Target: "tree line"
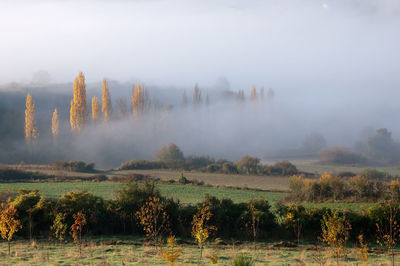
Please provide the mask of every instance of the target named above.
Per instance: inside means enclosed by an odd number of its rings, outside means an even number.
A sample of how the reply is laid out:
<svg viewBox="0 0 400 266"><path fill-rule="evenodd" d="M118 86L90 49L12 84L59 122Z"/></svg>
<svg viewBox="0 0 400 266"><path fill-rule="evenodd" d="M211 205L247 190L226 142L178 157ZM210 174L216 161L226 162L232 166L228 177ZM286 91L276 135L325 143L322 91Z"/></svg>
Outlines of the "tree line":
<svg viewBox="0 0 400 266"><path fill-rule="evenodd" d="M22 238L32 239L41 237L57 239L62 243L71 237L81 252L83 237L98 235L143 235L154 245L160 245L164 237L172 237L193 238L198 245L201 253L208 238L240 239L254 242L255 248L258 241L267 240L297 239L299 246L303 240L320 241L327 244L337 259L344 255L347 241L359 241L364 244L377 241L394 255L393 250L399 240L399 229L397 225L400 220L400 204L395 200L383 201L364 211L337 210L325 208L307 209L297 204L285 205L279 203L274 211L268 201L261 199L237 204L228 199L219 199L209 196L201 203L194 205L183 205L176 201L163 197L153 184L146 183L142 185L129 184L118 191L114 199L106 200L84 191L75 191L67 193L56 199L48 199L39 194L38 190L21 190L15 195L4 197L0 210L0 235L10 243L15 234Z"/></svg>

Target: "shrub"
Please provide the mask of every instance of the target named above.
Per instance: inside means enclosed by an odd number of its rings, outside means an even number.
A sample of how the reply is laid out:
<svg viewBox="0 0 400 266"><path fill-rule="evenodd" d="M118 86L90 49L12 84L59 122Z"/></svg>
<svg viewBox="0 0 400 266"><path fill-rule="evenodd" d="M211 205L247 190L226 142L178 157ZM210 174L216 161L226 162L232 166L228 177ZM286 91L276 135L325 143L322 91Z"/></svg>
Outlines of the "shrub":
<svg viewBox="0 0 400 266"><path fill-rule="evenodd" d="M334 147L330 148L324 149L319 152L319 158L320 162L327 163L349 164L361 164L366 162L366 159L359 153L353 152L348 149L344 147Z"/></svg>
<svg viewBox="0 0 400 266"><path fill-rule="evenodd" d="M376 170L377 169L364 169L359 175L362 177L364 177L371 180L388 180L392 178L392 177L390 174Z"/></svg>
<svg viewBox="0 0 400 266"><path fill-rule="evenodd" d="M242 157L238 163L237 161L237 167L241 173L248 174L257 174L260 161L260 159L256 157L251 157L247 155L243 157Z"/></svg>
<svg viewBox="0 0 400 266"><path fill-rule="evenodd" d="M95 168L95 164L93 163L86 164L85 162L81 161L54 161L54 166L56 169L72 171L81 172L93 172L95 171L94 166Z"/></svg>
<svg viewBox="0 0 400 266"><path fill-rule="evenodd" d="M153 154L157 161L158 161L165 164L168 168L172 168L177 169L184 167L185 163L185 159L183 154L179 147L173 143L171 143L167 146L163 145L158 151Z"/></svg>
<svg viewBox="0 0 400 266"><path fill-rule="evenodd" d="M165 168L165 165L161 162L156 162L144 160L139 160L134 160L128 161L122 164L118 167L118 169L123 170L131 170L136 169L140 170L151 169L158 169Z"/></svg>
<svg viewBox="0 0 400 266"><path fill-rule="evenodd" d="M232 266L250 266L254 265L253 261L251 257L251 256L241 253L235 257L235 258L232 264Z"/></svg>

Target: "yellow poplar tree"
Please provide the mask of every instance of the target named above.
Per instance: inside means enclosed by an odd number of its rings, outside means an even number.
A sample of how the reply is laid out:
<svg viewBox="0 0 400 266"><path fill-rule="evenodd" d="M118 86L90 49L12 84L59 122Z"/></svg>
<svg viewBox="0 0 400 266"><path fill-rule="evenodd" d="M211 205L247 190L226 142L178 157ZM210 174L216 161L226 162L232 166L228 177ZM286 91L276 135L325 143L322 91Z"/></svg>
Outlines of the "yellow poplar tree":
<svg viewBox="0 0 400 266"><path fill-rule="evenodd" d="M75 80L73 87L73 100L71 101L70 118L70 123L72 131L79 131L86 125L88 121L88 117L86 101L86 97L85 78L82 72L79 72L78 76Z"/></svg>
<svg viewBox="0 0 400 266"><path fill-rule="evenodd" d="M257 87L253 86L251 92L250 99L252 100L256 100L257 98L257 93L256 88Z"/></svg>
<svg viewBox="0 0 400 266"><path fill-rule="evenodd" d="M92 99L91 104L92 102L92 120L95 125L100 115L100 104L98 99L96 98L98 97L93 96Z"/></svg>
<svg viewBox="0 0 400 266"><path fill-rule="evenodd" d="M37 140L38 136L39 136L38 131L36 125L35 117L34 115L35 105L30 94L28 94L26 100L25 121L25 137L28 144L30 144Z"/></svg>
<svg viewBox="0 0 400 266"><path fill-rule="evenodd" d="M109 92L108 83L106 79L104 78L102 81L102 110L104 121L107 122L111 119L112 111L111 101Z"/></svg>
<svg viewBox="0 0 400 266"><path fill-rule="evenodd" d="M144 111L145 95L145 89L139 84L138 84L133 88L132 105L132 110L133 114L135 117L139 117L143 112Z"/></svg>
<svg viewBox="0 0 400 266"><path fill-rule="evenodd" d="M55 142L56 142L59 132L59 125L58 112L57 108L55 108L52 117L52 126L51 128L54 141Z"/></svg>

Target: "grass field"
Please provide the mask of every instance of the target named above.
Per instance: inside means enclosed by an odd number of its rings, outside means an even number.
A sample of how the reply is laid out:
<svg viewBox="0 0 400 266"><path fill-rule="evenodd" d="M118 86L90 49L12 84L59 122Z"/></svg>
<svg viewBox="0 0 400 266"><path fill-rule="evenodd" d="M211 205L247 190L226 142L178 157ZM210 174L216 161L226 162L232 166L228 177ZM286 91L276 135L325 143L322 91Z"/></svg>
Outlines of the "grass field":
<svg viewBox="0 0 400 266"><path fill-rule="evenodd" d="M366 169L371 168L384 172L386 172L392 175L400 175L400 168L391 166L392 167L375 167L369 166L353 165L355 166L349 165L327 164L323 163L319 163L317 159L310 159L304 160L296 159L290 161L297 166L296 167L301 171L320 174L324 172L330 172L328 173L336 172L349 171L354 173L358 173Z"/></svg>
<svg viewBox="0 0 400 266"><path fill-rule="evenodd" d="M8 258L7 251L7 245L4 241L0 243L0 256L2 265L12 264L19 265L167 265L154 247L144 245L139 239L132 239L121 237L117 237L114 242L110 239L99 239L87 240L83 248L82 256L80 257L77 248L71 243L62 246L58 243L42 241L36 242L32 244L27 241L18 241L12 243L12 256ZM262 243L258 244L256 252L251 244L239 244L233 245L228 243L228 245L218 245L212 244L207 246L204 252L204 259L205 265L211 265L208 257L212 254L217 254L219 262L215 265L231 265L233 259L237 254L242 253L251 256L255 265L318 265L316 262L316 254L321 254L324 261L323 265L336 265L333 259L328 257L328 252L321 247L320 253L318 253L314 245L307 245L296 248L275 248L272 244ZM176 265L193 265L199 263L199 250L195 245L185 244L179 246L184 249L181 255L177 261ZM390 265L390 261L389 256L376 249L370 249L368 264L373 265ZM341 265L361 265L362 263L358 260L358 256L356 248L349 248L349 253L346 259L341 260ZM400 259L397 254L396 263L400 263Z"/></svg>
<svg viewBox="0 0 400 266"><path fill-rule="evenodd" d="M222 188L203 186L198 186L171 184L156 184L156 186L161 192L163 196L170 197L179 200L182 204L197 203L203 201L207 194L221 199L224 198L229 198L236 202L244 202L253 199L265 199L273 203L284 198L287 193L277 192L271 192L251 190L230 188ZM48 183L0 183L0 192L13 191L15 192L19 189L38 189L43 196L51 198L57 198L70 191L77 190L85 190L97 196L103 197L105 199L112 199L115 195L115 193L125 184L110 182L50 182Z"/></svg>

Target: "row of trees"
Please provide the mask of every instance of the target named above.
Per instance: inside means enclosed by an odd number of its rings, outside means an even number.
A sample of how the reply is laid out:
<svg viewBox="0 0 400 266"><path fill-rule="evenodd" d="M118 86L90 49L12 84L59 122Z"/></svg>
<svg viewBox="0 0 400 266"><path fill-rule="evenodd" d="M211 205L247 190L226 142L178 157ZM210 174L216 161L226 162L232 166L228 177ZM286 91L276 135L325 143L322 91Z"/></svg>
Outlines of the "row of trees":
<svg viewBox="0 0 400 266"><path fill-rule="evenodd" d="M311 179L296 175L289 177L289 183L290 193L289 197L291 200L316 202L323 201L338 201L342 200L351 201L375 201L381 199L389 199L400 200L400 184L399 180L395 180L387 181L384 179L379 180L370 178L368 170L357 175L347 178L348 177L332 176L331 174L327 173L322 174L319 179Z"/></svg>
<svg viewBox="0 0 400 266"><path fill-rule="evenodd" d="M61 242L66 241L68 230L81 252L82 244L82 235L107 234L116 234L120 233L140 235L144 233L153 244L159 245L163 236L174 236L170 241L170 249L162 252L171 260L180 253L174 246L175 235L194 238L200 249L200 257L207 240L216 237L253 240L255 248L258 240L267 238L288 239L296 237L300 246L302 239L318 240L327 244L338 261L341 256L345 255L346 242L359 239L364 250L368 241L376 241L389 250L394 259L394 249L399 240L400 204L396 201L385 201L374 206L364 212L338 211L324 208L318 209L307 209L300 205L278 205L275 212L271 212L271 207L266 200L253 200L247 203L234 203L230 200L221 200L208 196L205 201L197 205L182 205L172 200L162 197L153 185L147 184L142 187L131 183L119 191L113 200L106 201L85 191L70 192L55 200L46 199L35 190L21 190L0 206L0 230L2 237L10 241L15 233L22 237L27 236L32 239L36 236L52 236Z"/></svg>
<svg viewBox="0 0 400 266"><path fill-rule="evenodd" d="M87 100L86 85L84 73L79 72L73 84L73 97L70 103L69 118L70 126L72 131L80 131L89 123L90 117ZM89 104L91 104L91 118L93 124L99 123L101 114L103 117L103 121L108 123L111 119L113 111L109 89L108 80L102 79L102 90L101 105L99 99L94 95ZM150 108L150 103L147 90L143 85L137 84L133 88L131 102L131 107L132 113L135 118L139 118L146 110ZM35 110L35 106L30 94L28 94L26 100L25 123L25 137L28 143L32 144L39 136L34 114ZM59 133L59 114L56 107L53 112L51 130L55 141ZM194 106L198 106L203 102L201 90L196 83L193 93L193 102ZM250 96L250 100L262 99L264 94L263 87L258 94L254 86ZM124 115L128 112L127 108L122 101L117 102L118 112ZM182 99L182 105L186 106L188 103L185 90ZM268 93L268 97L273 98L274 91L271 88ZM238 93L238 98L244 98L244 93ZM207 93L205 103L209 104L209 97Z"/></svg>
<svg viewBox="0 0 400 266"><path fill-rule="evenodd" d="M273 175L287 176L299 173L296 166L287 161L278 162L272 165L264 164L261 163L259 158L246 155L239 160L234 162L224 159L220 159L216 160L208 156L190 156L186 158L178 146L171 142L168 146L164 145L156 152L154 154L155 161L139 160L134 160L128 161L120 165L119 169L123 170L136 169L157 169L164 168L186 170L196 170L214 173L237 174Z"/></svg>

